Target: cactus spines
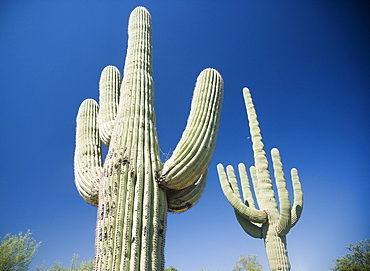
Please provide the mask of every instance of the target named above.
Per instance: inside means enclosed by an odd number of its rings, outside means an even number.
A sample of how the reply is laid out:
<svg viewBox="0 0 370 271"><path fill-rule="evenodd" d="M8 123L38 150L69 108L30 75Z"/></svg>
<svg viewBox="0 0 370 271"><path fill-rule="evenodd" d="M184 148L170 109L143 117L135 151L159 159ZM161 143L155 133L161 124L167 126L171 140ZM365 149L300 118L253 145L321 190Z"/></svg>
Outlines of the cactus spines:
<svg viewBox="0 0 370 271"><path fill-rule="evenodd" d="M102 72L99 87L99 105L93 99L87 99L81 104L77 117L75 160L75 183L80 194L88 203L98 206L94 270L164 270L164 248L167 212L183 212L193 206L199 199L204 189L207 176L207 169L215 146L220 114L223 91L223 81L218 72L210 68L201 72L195 86L189 118L184 132L171 157L163 165L160 159L160 151L155 126L154 99L154 88L152 74L151 18L149 12L143 7L136 7L130 15L128 31L128 45L122 82L117 68L108 65ZM101 151L101 141L109 148L103 165Z"/></svg>
<svg viewBox="0 0 370 271"><path fill-rule="evenodd" d="M246 233L255 238L263 238L265 243L266 250L271 270L290 270L290 266L287 251L286 235L289 231L297 222L301 214L303 206L303 195L301 186L296 168L291 170L291 176L294 193L294 200L292 208L291 205L284 175L279 151L275 148L271 151L275 180L278 194L279 206L276 201L263 142L256 113L249 90L245 87L243 91L248 117L254 155L254 165L250 169L250 174L255 194L256 202L254 201L247 172L244 164L240 163L238 169L241 181L243 200L241 198L236 177L232 166L227 166L226 172L221 164L217 165L219 177L222 189L226 197L234 209L237 220Z"/></svg>

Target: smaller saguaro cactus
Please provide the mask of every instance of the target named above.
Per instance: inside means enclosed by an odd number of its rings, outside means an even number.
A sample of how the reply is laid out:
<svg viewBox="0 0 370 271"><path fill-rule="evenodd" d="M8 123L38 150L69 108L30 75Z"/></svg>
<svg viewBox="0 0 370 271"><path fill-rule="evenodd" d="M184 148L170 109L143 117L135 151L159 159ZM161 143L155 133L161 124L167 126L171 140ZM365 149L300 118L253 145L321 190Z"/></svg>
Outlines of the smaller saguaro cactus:
<svg viewBox="0 0 370 271"><path fill-rule="evenodd" d="M290 201L282 166L279 150L275 148L271 151L274 173L278 195L279 205L276 200L270 175L268 164L257 117L249 89L244 87L243 91L248 117L254 155L254 166L250 167L250 172L253 189L255 193L256 203L254 200L245 165L241 162L238 167L244 201L241 198L236 177L232 166L227 166L226 173L222 164L218 164L217 168L222 189L227 199L234 209L237 220L246 233L255 238L262 238L264 241L269 263L271 270L290 270L290 263L288 257L286 236L289 231L297 222L301 214L303 206L303 195L297 170L294 167L291 171L291 176L294 193L294 200L292 208Z"/></svg>

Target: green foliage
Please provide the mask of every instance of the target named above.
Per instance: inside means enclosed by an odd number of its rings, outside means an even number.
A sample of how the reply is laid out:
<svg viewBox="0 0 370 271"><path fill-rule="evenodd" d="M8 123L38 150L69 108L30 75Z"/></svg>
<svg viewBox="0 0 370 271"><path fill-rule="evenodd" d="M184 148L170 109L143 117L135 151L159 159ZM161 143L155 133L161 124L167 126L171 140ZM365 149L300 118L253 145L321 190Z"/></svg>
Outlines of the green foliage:
<svg viewBox="0 0 370 271"><path fill-rule="evenodd" d="M2 239L0 247L0 271L17 271L28 270L29 265L31 262L34 255L41 243L36 243L35 239L31 237L31 233L29 229L23 236L21 231L18 235L14 235L8 234Z"/></svg>
<svg viewBox="0 0 370 271"><path fill-rule="evenodd" d="M242 255L240 255L240 257L236 264L232 270L233 271L262 271L262 266L258 260L257 259L257 255L252 255L250 254L246 256Z"/></svg>
<svg viewBox="0 0 370 271"><path fill-rule="evenodd" d="M177 271L179 270L172 266L169 267L164 269L164 271Z"/></svg>
<svg viewBox="0 0 370 271"><path fill-rule="evenodd" d="M350 252L337 259L336 260L336 266L331 270L338 271L370 271L370 239L361 240L358 244L349 244L349 247L346 247Z"/></svg>
<svg viewBox="0 0 370 271"><path fill-rule="evenodd" d="M36 268L36 271L92 271L93 269L93 260L78 262L79 256L80 255L74 254L71 263L70 267L66 268L61 266L62 264L61 262L57 261L55 265L51 266L51 268L49 269L45 269L41 266Z"/></svg>

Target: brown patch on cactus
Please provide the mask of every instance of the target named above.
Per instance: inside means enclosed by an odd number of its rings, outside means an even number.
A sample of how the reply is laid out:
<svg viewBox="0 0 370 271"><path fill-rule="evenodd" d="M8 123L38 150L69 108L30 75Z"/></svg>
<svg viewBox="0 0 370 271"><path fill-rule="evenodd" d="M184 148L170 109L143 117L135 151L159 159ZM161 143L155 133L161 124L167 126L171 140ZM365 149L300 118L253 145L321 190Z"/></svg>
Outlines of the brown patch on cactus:
<svg viewBox="0 0 370 271"><path fill-rule="evenodd" d="M161 170L155 170L155 178L156 182L160 183L161 174Z"/></svg>
<svg viewBox="0 0 370 271"><path fill-rule="evenodd" d="M107 227L104 227L104 240L107 240L108 238L108 236Z"/></svg>
<svg viewBox="0 0 370 271"><path fill-rule="evenodd" d="M130 176L133 177L135 173L135 171L133 167L130 171Z"/></svg>
<svg viewBox="0 0 370 271"><path fill-rule="evenodd" d="M180 205L185 201L178 199L174 201L174 204L176 205Z"/></svg>
<svg viewBox="0 0 370 271"><path fill-rule="evenodd" d="M117 162L114 164L114 168L117 169L120 167L122 159L120 157Z"/></svg>
<svg viewBox="0 0 370 271"><path fill-rule="evenodd" d="M100 212L100 219L102 220L104 217L104 204L102 204Z"/></svg>
<svg viewBox="0 0 370 271"><path fill-rule="evenodd" d="M129 162L128 157L121 158L121 156L115 164L114 163L114 168L117 169L118 169L122 166L128 164L130 164L130 160Z"/></svg>
<svg viewBox="0 0 370 271"><path fill-rule="evenodd" d="M109 213L109 202L107 202L106 205L105 218L107 218Z"/></svg>
<svg viewBox="0 0 370 271"><path fill-rule="evenodd" d="M114 182L114 192L113 190L114 195L117 195L118 191L117 186L118 188L117 182Z"/></svg>
<svg viewBox="0 0 370 271"><path fill-rule="evenodd" d="M112 225L111 224L109 232L109 236L112 241L113 238L113 234L114 230Z"/></svg>
<svg viewBox="0 0 370 271"><path fill-rule="evenodd" d="M130 164L130 162L127 157L124 157L124 158L121 163L123 164L121 165Z"/></svg>
<svg viewBox="0 0 370 271"><path fill-rule="evenodd" d="M115 203L113 200L111 208L111 216L114 217L115 209Z"/></svg>
<svg viewBox="0 0 370 271"><path fill-rule="evenodd" d="M185 204L185 207L189 209L190 208L191 208L193 204L189 202Z"/></svg>
<svg viewBox="0 0 370 271"><path fill-rule="evenodd" d="M162 191L166 191L167 189L164 184L166 182L165 179L165 175L162 175L162 174L161 170L157 171L156 169L155 174L155 180L158 184L160 188Z"/></svg>

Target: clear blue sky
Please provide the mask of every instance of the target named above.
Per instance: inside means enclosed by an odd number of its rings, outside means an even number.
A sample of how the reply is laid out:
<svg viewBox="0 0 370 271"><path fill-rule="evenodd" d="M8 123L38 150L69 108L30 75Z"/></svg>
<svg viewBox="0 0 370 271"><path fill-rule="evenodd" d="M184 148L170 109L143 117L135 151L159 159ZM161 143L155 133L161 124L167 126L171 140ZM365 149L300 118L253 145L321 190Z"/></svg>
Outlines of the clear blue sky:
<svg viewBox="0 0 370 271"><path fill-rule="evenodd" d="M293 167L298 167L303 187L305 203L301 219L288 235L288 249L293 270L327 270L334 265L334 259L346 252L345 245L370 237L369 199L370 183L369 135L370 77L369 1L154 1L81 1L8 1L0 1L0 61L1 99L0 116L1 134L0 177L1 185L0 208L0 235L32 229L35 239L43 242L31 265L51 266L57 259L67 265L75 252L85 260L93 257L96 208L87 204L78 194L74 186L73 161L75 138L75 118L79 104L87 97L97 98L100 71L110 63L122 70L127 44L127 23L129 14L136 5L145 5L152 15L154 56L155 104L161 150L166 154L174 149L186 124L195 80L199 72L206 67L217 68L225 80L224 101L217 145L210 169L206 191L197 205L185 213L169 215L166 248L166 266L173 265L181 271L196 271L202 268L211 271L230 271L240 254L256 254L267 271L268 267L263 241L246 235L239 225L230 206L221 191L216 170L216 163L236 165L242 161L249 167L253 161L242 91L245 86L251 88L267 152L274 146L280 149L286 174Z"/></svg>

